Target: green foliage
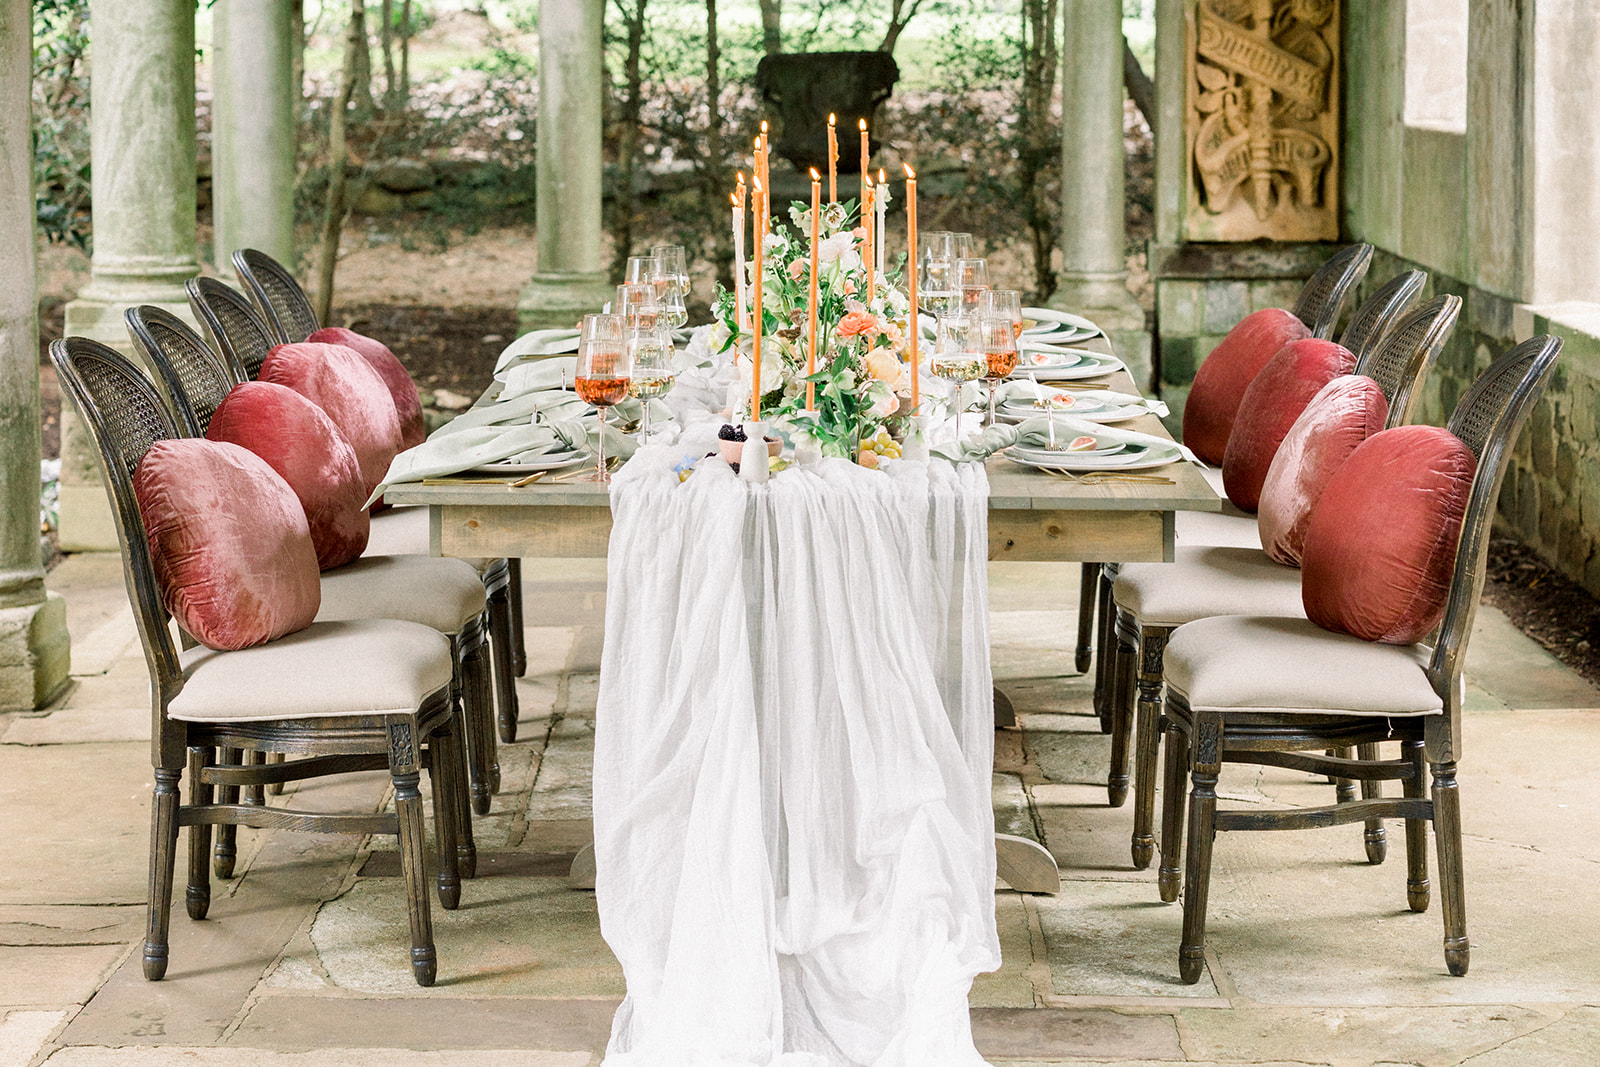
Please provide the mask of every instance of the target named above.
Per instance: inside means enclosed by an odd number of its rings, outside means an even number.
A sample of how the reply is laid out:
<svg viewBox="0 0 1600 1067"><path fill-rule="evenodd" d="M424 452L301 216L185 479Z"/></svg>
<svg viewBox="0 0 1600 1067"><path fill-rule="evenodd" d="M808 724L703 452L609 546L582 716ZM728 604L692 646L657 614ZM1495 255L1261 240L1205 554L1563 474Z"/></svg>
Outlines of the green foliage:
<svg viewBox="0 0 1600 1067"><path fill-rule="evenodd" d="M88 0L35 0L33 7L33 74L32 91L35 201L38 226L50 241L71 243L87 250L90 236L89 86L84 58L89 44Z"/></svg>

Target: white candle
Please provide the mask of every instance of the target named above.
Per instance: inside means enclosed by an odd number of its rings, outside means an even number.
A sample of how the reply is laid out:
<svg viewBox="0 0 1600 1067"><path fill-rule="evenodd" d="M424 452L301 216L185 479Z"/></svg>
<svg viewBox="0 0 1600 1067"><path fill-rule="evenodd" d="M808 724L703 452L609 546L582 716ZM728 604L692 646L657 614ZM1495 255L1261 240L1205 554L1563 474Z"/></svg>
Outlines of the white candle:
<svg viewBox="0 0 1600 1067"><path fill-rule="evenodd" d="M876 267L878 272L886 272L886 250L885 246L887 199L887 180L885 171L880 169L878 177L878 193L875 204L876 212L876 234L875 249L877 262Z"/></svg>
<svg viewBox="0 0 1600 1067"><path fill-rule="evenodd" d="M746 301L745 254L745 188L744 177L741 171L736 194L731 194L734 256L734 274L736 301L736 323L742 330L747 324Z"/></svg>

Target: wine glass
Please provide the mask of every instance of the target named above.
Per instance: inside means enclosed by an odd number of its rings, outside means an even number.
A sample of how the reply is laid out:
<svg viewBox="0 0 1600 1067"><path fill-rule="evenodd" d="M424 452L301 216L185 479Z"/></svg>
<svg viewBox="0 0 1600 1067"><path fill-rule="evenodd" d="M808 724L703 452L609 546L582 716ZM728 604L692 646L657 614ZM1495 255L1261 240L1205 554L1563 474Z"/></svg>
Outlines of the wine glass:
<svg viewBox="0 0 1600 1067"><path fill-rule="evenodd" d="M690 290L690 281L685 250L681 245L656 245L651 248L651 255L659 261L659 269L663 272L676 277L677 292L680 297L686 297Z"/></svg>
<svg viewBox="0 0 1600 1067"><path fill-rule="evenodd" d="M655 286L647 282L643 283L618 285L611 313L623 317L625 326L639 328L654 326L661 314L661 307Z"/></svg>
<svg viewBox="0 0 1600 1067"><path fill-rule="evenodd" d="M952 290L957 296L957 313L966 316L971 316L977 313L979 298L989 289L986 259L967 257L955 259L952 280Z"/></svg>
<svg viewBox="0 0 1600 1067"><path fill-rule="evenodd" d="M972 257L972 248L973 238L970 233L962 232L954 232L949 235L951 243L950 255L955 259Z"/></svg>
<svg viewBox="0 0 1600 1067"><path fill-rule="evenodd" d="M954 260L947 258L930 258L924 262L918 282L920 304L937 316L950 311L952 291L952 278L954 270Z"/></svg>
<svg viewBox="0 0 1600 1067"><path fill-rule="evenodd" d="M1012 323L1014 336L1020 340L1024 322L1020 302L1021 295L1019 291L990 289L980 295L977 311L979 315L993 315L1005 318Z"/></svg>
<svg viewBox="0 0 1600 1067"><path fill-rule="evenodd" d="M687 323L688 317L683 292L679 285L679 276L663 269L650 276L650 282L654 286L656 299L660 306L660 312L667 325L674 329L680 328Z"/></svg>
<svg viewBox="0 0 1600 1067"><path fill-rule="evenodd" d="M631 357L631 372L627 394L642 401L643 409L641 437L647 441L650 435L650 402L670 391L676 381L673 363L674 349L668 329L659 324L653 328L633 328L626 331L626 341Z"/></svg>
<svg viewBox="0 0 1600 1067"><path fill-rule="evenodd" d="M960 432L960 388L964 383L983 376L986 368L984 357L981 351L973 352L969 335L973 333L971 319L940 319L938 338L934 355L930 361L930 369L933 375L955 383L955 393L950 406L957 438Z"/></svg>
<svg viewBox="0 0 1600 1067"><path fill-rule="evenodd" d="M1001 382L1015 370L1018 360L1017 339L1009 316L990 313L978 315L968 332L968 349L980 353L984 361L988 389L988 425L993 426L995 422L996 392Z"/></svg>
<svg viewBox="0 0 1600 1067"><path fill-rule="evenodd" d="M644 284L648 282L651 276L661 269L660 261L653 256L632 256L627 259L625 269L624 284Z"/></svg>
<svg viewBox="0 0 1600 1067"><path fill-rule="evenodd" d="M592 314L584 317L581 328L574 383L579 398L596 407L598 430L597 460L596 471L580 480L605 483L610 481L605 458L605 409L627 396L630 379L630 352L624 340L624 320L620 315Z"/></svg>

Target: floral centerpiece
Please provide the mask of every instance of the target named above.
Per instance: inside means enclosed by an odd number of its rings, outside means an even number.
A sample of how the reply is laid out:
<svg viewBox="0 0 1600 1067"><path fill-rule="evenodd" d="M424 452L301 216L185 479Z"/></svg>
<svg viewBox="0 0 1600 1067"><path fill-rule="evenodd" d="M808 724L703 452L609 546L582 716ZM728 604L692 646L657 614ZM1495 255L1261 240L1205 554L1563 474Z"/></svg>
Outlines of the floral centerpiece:
<svg viewBox="0 0 1600 1067"><path fill-rule="evenodd" d="M748 405L753 363L753 315L762 315L761 410L764 416L816 439L826 454L853 457L860 442L889 440L879 434L889 422L911 414L911 374L905 355L909 297L902 291L900 266L886 272L865 261L866 225L856 225L855 202L821 204L817 246L818 282L815 372L808 375L812 209L797 201L789 210L792 227L777 222L763 240L762 306L743 315L736 294L720 289L713 309L720 326L721 352L734 348L741 393L731 399L734 410ZM749 267L753 284L755 265Z"/></svg>

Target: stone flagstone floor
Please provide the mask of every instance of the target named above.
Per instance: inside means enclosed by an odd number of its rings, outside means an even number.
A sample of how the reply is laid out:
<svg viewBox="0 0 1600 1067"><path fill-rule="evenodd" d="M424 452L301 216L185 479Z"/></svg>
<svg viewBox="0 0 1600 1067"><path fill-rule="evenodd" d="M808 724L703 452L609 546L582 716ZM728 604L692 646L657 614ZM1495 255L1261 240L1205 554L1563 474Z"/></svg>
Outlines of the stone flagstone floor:
<svg viewBox="0 0 1600 1067"><path fill-rule="evenodd" d="M973 986L978 1046L996 1063L1402 1064L1513 1067L1600 1063L1600 924L1592 889L1600 868L1600 695L1485 608L1472 648L1463 782L1472 971L1464 980L1444 974L1438 911L1413 916L1404 905L1403 841L1394 827L1388 863L1367 865L1358 828L1219 837L1210 913L1208 975L1192 988L1175 980L1179 908L1158 903L1152 872L1134 872L1128 861L1129 810L1105 807L1107 741L1089 711L1089 682L1071 667L1078 567L1017 564L991 568L995 675L1020 710L1021 728L996 734L996 826L1043 841L1063 866L1063 890L1053 898L996 891L1005 964ZM592 894L565 886L571 855L589 839L589 775L604 593L603 569L573 562L525 566L530 670L520 682L520 741L502 748L503 792L478 827L481 877L465 885L459 911L435 910L440 984L419 990L405 965L406 924L394 853L385 842L316 835L242 833L238 878L215 886L210 919L196 924L175 909L170 977L154 985L140 977L149 787L147 682L115 556L69 558L52 576L71 612L76 686L49 712L0 717L0 1067L193 1063L321 1066L500 1064L557 1067L597 1064L623 978L599 934ZM1287 771L1242 768L1221 783L1227 801L1264 806L1324 801L1327 785ZM383 775L360 775L301 785L295 805L376 808L388 802Z"/></svg>

